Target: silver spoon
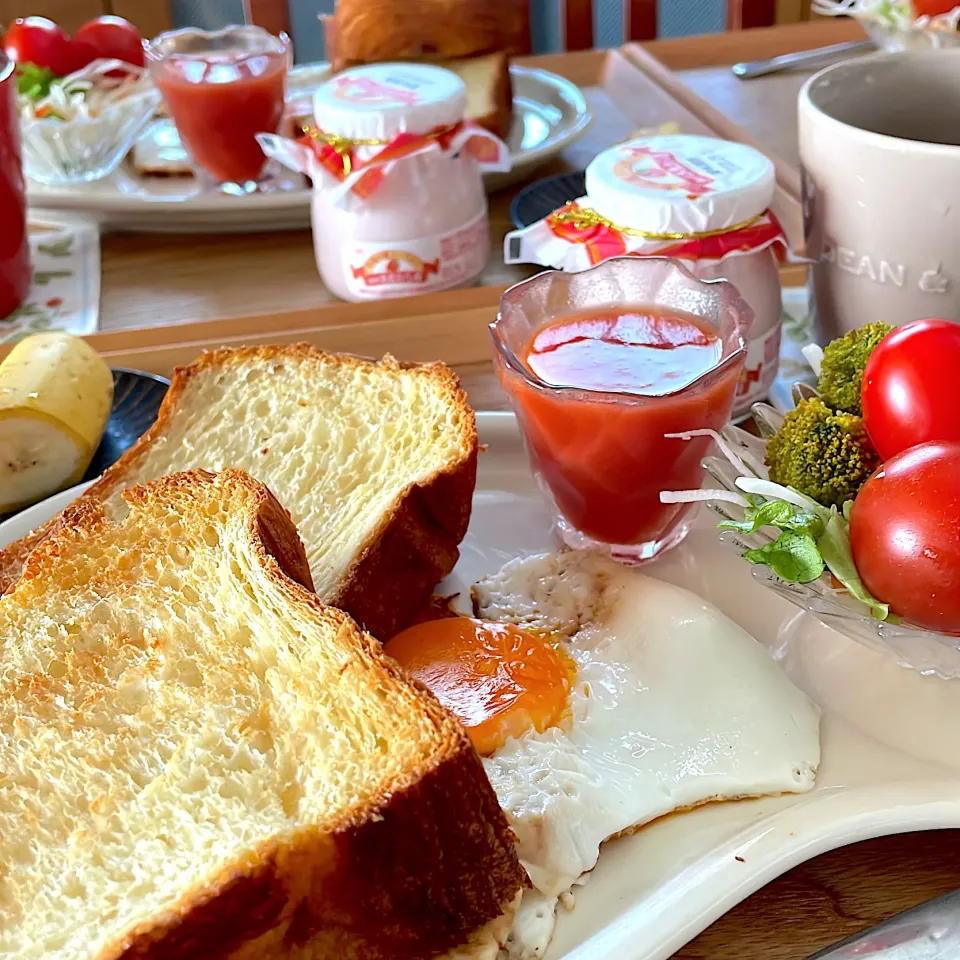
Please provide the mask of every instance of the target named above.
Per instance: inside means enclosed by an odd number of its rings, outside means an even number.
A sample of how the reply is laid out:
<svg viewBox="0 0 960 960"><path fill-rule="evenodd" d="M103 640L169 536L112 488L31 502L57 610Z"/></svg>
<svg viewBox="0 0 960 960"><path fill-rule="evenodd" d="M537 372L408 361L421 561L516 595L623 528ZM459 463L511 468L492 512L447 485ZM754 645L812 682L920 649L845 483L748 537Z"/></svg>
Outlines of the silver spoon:
<svg viewBox="0 0 960 960"><path fill-rule="evenodd" d="M732 66L732 71L739 79L751 79L798 67L808 67L846 55L875 49L874 43L868 40L847 42L820 48L792 53L761 60L739 63Z"/></svg>

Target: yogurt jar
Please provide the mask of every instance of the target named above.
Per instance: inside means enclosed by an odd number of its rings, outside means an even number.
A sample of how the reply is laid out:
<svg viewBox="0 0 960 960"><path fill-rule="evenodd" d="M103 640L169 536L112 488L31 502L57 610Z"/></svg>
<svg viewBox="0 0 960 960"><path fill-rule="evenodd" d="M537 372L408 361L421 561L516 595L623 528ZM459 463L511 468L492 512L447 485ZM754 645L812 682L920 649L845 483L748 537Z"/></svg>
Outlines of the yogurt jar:
<svg viewBox="0 0 960 960"><path fill-rule="evenodd" d="M586 169L586 194L534 224L507 234L503 250L506 263L533 263L579 273L610 258L627 255L664 257L679 260L700 279L726 279L733 283L755 314L734 406L734 418L748 414L751 404L766 396L779 366L782 308L778 260L787 252L782 228L769 208L777 186L773 164L760 152L745 145L706 137L680 135L643 137L620 144L599 154Z"/></svg>
<svg viewBox="0 0 960 960"><path fill-rule="evenodd" d="M317 90L313 102L315 129L297 143L272 136L259 138L266 152L312 177L312 223L316 262L325 285L340 298L357 301L399 297L442 290L470 282L482 272L490 252L487 201L482 179L483 170L509 168L506 146L486 130L464 120L466 88L453 72L429 65L407 63L366 65L337 75Z"/></svg>

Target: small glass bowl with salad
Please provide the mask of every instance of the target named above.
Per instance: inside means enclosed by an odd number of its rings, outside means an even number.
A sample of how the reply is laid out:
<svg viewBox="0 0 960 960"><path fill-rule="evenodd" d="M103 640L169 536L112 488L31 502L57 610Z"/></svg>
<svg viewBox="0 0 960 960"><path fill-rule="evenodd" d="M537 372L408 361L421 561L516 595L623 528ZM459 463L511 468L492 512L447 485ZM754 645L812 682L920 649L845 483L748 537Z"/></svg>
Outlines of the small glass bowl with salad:
<svg viewBox="0 0 960 960"><path fill-rule="evenodd" d="M960 33L957 28L960 21L960 4L955 0L814 0L813 12L824 15L850 16L857 19L878 48L889 51L941 48L960 46Z"/></svg>
<svg viewBox="0 0 960 960"><path fill-rule="evenodd" d="M715 485L694 491L669 491L660 495L665 502L705 501L721 517L719 538L751 563L754 578L844 635L894 656L904 666L945 678L960 678L960 417L956 413L960 399L960 324L933 318L894 328L873 322L822 348L810 345L803 350L818 378L816 387L798 383L794 388L795 408L784 414L761 402L752 409L759 436L731 424L714 437L719 452L703 462Z"/></svg>
<svg viewBox="0 0 960 960"><path fill-rule="evenodd" d="M145 69L117 60L97 60L82 69L62 78L52 78L46 70L31 71L29 63L17 69L24 170L28 177L47 185L78 184L102 179L115 171L159 106L162 98Z"/></svg>

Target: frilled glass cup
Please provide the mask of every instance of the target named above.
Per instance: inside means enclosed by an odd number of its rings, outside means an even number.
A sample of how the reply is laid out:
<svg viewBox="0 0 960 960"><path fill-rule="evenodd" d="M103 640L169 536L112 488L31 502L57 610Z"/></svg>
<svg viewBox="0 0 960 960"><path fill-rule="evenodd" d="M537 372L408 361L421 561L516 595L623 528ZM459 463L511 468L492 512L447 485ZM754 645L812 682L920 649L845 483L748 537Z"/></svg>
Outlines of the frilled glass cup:
<svg viewBox="0 0 960 960"><path fill-rule="evenodd" d="M279 130L284 110L285 82L293 58L290 40L284 33L276 37L260 27L236 25L212 32L191 28L163 33L146 45L146 62L184 145L197 168L206 173L208 179L227 188L231 192L255 190L267 160L255 136L259 133L275 133Z"/></svg>
<svg viewBox="0 0 960 960"><path fill-rule="evenodd" d="M692 510L689 504L660 504L659 492L700 487L703 476L702 462L712 442L707 435L684 441L667 435L699 430L720 430L728 422L745 356L744 338L754 316L733 285L725 281L699 281L680 262L659 258L614 258L580 274L548 271L508 289L501 300L498 317L491 327L496 373L521 426L533 473L555 508L559 532L569 547L607 547L618 560L643 563L680 542L689 531ZM660 395L645 395L553 385L539 378L523 360L533 335L548 322L568 314L596 311L610 314L611 308L686 316L719 339L722 349L717 364L677 391Z"/></svg>

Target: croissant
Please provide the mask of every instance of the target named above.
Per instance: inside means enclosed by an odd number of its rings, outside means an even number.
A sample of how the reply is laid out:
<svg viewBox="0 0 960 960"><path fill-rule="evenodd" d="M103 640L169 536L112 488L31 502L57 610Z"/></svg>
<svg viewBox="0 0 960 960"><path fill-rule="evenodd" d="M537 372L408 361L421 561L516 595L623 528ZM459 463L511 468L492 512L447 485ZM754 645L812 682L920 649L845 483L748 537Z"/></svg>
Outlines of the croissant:
<svg viewBox="0 0 960 960"><path fill-rule="evenodd" d="M356 64L404 59L441 60L466 57L489 52L503 52L509 55L520 52L525 23L526 0L338 0L334 13L326 21L327 53L335 71Z"/></svg>

